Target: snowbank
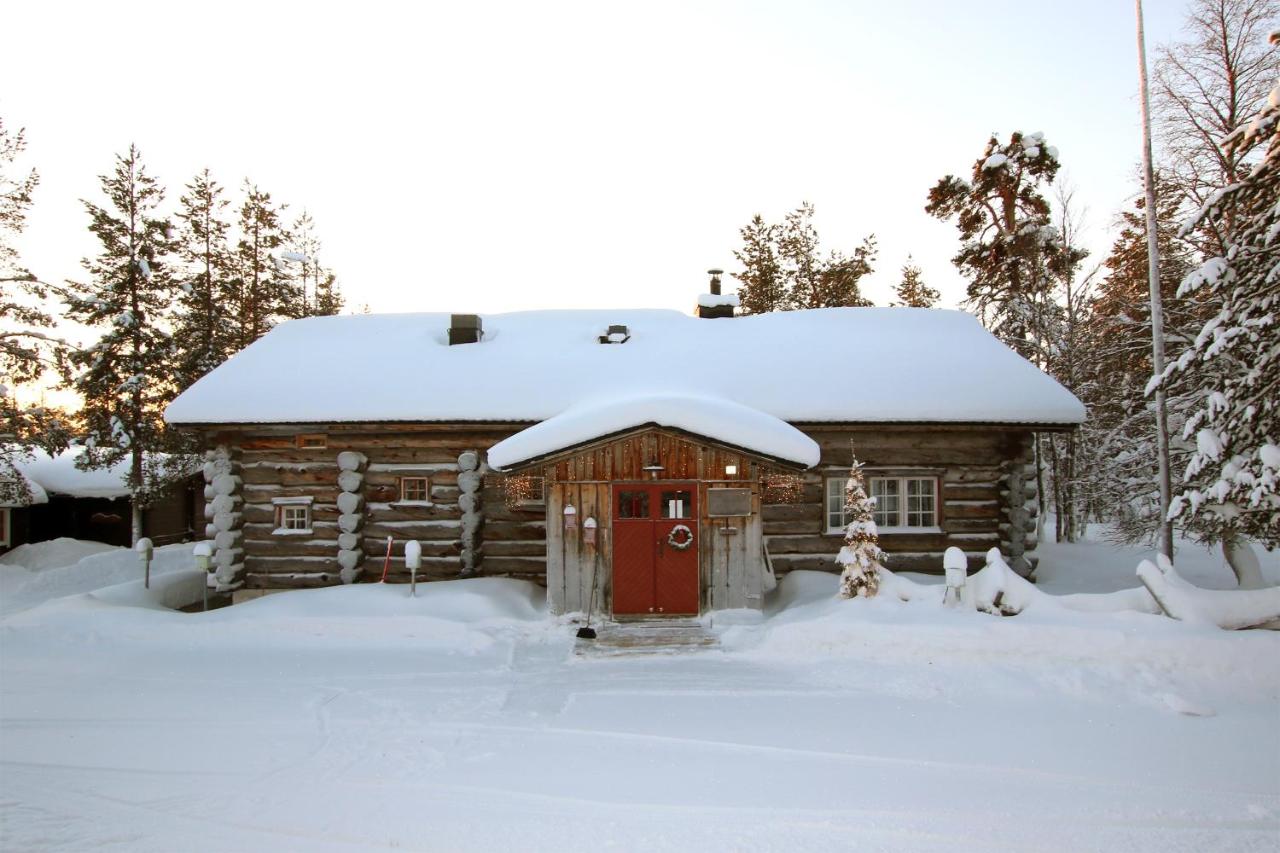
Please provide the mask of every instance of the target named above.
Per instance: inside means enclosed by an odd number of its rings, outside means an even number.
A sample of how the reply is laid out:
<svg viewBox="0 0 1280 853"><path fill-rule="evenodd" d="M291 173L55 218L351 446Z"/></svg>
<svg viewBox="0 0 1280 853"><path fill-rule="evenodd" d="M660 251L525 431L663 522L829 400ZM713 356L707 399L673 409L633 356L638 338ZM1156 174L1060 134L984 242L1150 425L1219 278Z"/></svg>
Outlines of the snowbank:
<svg viewBox="0 0 1280 853"><path fill-rule="evenodd" d="M319 317L285 322L197 382L167 407L166 418L173 423L340 422L371 420L470 420L543 421L616 386L633 393L703 395L732 401L788 421L1079 423L1084 408L1067 390L997 340L970 315L955 311L901 308L832 308L713 320L662 310L537 311L483 316L484 338L480 343L448 346L449 313ZM322 370L293 371L279 381L281 364L314 363L322 353L337 353ZM597 339L615 324L627 325L631 337L625 344L601 345ZM886 352L894 353L893 370L846 370L841 365L882 363Z"/></svg>
<svg viewBox="0 0 1280 853"><path fill-rule="evenodd" d="M141 579L143 572L136 554L130 549L64 539L18 548L0 560L0 618L29 609L52 599L90 592L106 587ZM151 569L153 587L160 576L194 568L191 543L177 543L155 549ZM15 555L34 564L32 568L4 559ZM61 558L68 560L85 551L91 552L68 564L52 565Z"/></svg>
<svg viewBox="0 0 1280 853"><path fill-rule="evenodd" d="M104 543L62 537L52 540L20 545L0 556L0 565L14 566L34 572L71 565L90 555L116 550L116 546L109 545Z"/></svg>
<svg viewBox="0 0 1280 853"><path fill-rule="evenodd" d="M724 399L690 395L633 394L592 398L492 446L488 453L489 465L502 469L598 438L636 427L652 424L680 429L767 456L811 467L819 462L820 450L816 442L791 425L770 415Z"/></svg>

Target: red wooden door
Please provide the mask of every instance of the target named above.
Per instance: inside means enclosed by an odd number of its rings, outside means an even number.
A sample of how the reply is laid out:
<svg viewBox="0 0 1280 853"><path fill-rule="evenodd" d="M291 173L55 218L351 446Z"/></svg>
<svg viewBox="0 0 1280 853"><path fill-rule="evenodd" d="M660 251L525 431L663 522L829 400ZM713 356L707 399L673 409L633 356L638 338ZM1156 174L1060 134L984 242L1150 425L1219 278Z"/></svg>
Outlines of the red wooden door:
<svg viewBox="0 0 1280 853"><path fill-rule="evenodd" d="M615 615L697 615L700 595L697 539L696 484L621 484L614 487L613 538L613 611Z"/></svg>

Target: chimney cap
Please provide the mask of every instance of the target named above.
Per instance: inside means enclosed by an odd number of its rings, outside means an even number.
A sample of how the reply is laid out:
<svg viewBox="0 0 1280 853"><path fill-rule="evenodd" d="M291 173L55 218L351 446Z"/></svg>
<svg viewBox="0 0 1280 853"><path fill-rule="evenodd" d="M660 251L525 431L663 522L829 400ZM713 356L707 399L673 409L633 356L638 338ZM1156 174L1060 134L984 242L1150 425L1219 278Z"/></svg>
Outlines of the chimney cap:
<svg viewBox="0 0 1280 853"><path fill-rule="evenodd" d="M712 268L707 271L708 274L714 276L718 276L722 275L724 271L718 268Z"/></svg>

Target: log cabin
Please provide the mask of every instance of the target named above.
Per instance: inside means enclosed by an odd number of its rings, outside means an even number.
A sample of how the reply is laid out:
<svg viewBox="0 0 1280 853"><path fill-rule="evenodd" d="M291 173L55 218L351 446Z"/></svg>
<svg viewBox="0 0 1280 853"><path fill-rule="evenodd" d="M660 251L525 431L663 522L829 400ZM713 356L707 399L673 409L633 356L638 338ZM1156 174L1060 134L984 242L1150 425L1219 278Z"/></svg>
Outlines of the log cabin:
<svg viewBox="0 0 1280 853"><path fill-rule="evenodd" d="M1085 415L1079 400L960 311L900 308L836 308L742 316L718 292L702 297L693 315L661 310L564 310L484 315L410 314L321 317L285 322L192 386L166 409L168 422L201 435L205 451L206 537L213 541L217 585L234 594L375 580L408 580L403 545L412 539L422 544L421 580L498 574L544 583L552 613L594 610L608 617L693 615L724 608L759 608L777 576L798 568L834 571L845 524L844 487L854 453L865 467L882 545L894 570L940 571L944 549L957 545L976 563L994 546L1028 577L1036 566L1033 435L1076 428Z"/></svg>

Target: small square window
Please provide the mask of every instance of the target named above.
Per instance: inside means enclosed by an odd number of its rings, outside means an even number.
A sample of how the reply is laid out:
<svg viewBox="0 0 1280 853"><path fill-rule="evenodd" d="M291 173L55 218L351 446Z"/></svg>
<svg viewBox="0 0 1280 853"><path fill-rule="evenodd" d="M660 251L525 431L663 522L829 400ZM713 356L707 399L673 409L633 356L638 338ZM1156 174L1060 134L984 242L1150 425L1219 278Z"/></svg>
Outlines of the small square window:
<svg viewBox="0 0 1280 853"><path fill-rule="evenodd" d="M401 477L400 482L400 493L399 498L400 502L421 503L426 503L430 501L430 494L429 479L425 477Z"/></svg>
<svg viewBox="0 0 1280 853"><path fill-rule="evenodd" d="M278 535L283 535L303 533L310 533L312 529L312 497L289 497L273 499L275 522L276 526L274 533Z"/></svg>
<svg viewBox="0 0 1280 853"><path fill-rule="evenodd" d="M527 476L521 487L517 502L517 506L544 506L546 501L545 488L545 478L540 476Z"/></svg>
<svg viewBox="0 0 1280 853"><path fill-rule="evenodd" d="M296 446L300 449L325 449L327 446L327 434L301 434L296 436Z"/></svg>

